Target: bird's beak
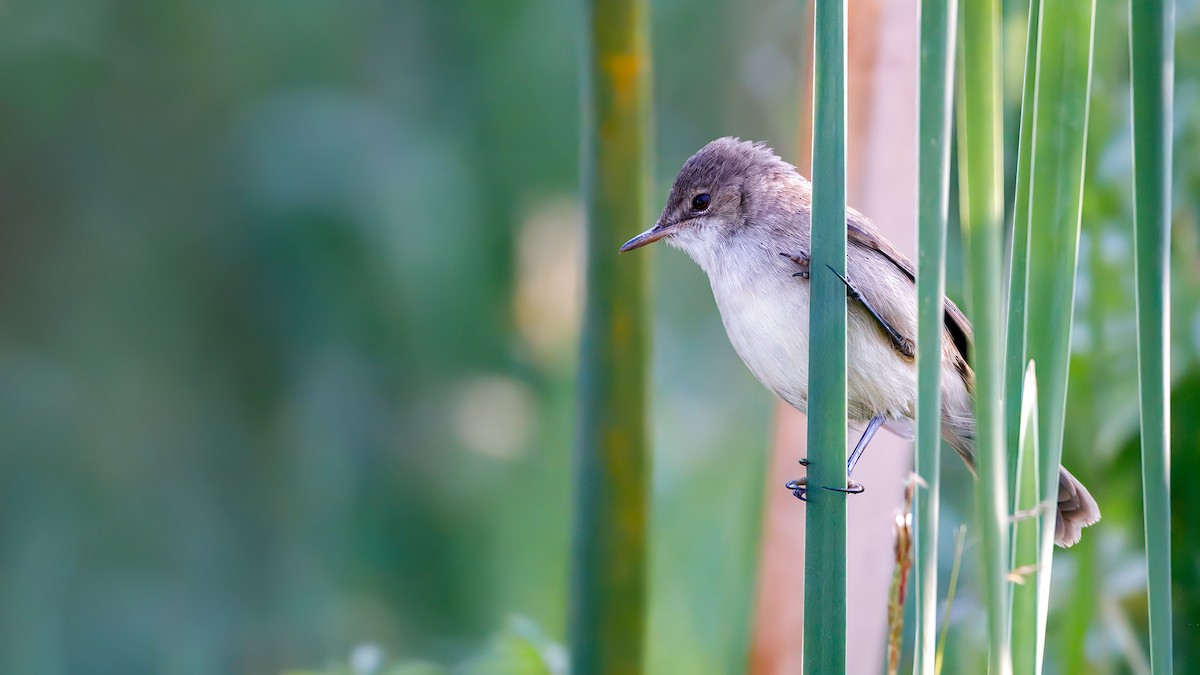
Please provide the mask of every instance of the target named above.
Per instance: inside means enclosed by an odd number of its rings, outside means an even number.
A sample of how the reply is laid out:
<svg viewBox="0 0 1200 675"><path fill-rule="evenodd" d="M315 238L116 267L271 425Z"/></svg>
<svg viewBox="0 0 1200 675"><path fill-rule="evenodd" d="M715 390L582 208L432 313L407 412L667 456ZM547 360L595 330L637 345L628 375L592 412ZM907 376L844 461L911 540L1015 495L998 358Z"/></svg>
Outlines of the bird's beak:
<svg viewBox="0 0 1200 675"><path fill-rule="evenodd" d="M636 236L620 247L619 252L624 253L645 246L673 233L677 229L675 225L665 225L659 220L652 228Z"/></svg>

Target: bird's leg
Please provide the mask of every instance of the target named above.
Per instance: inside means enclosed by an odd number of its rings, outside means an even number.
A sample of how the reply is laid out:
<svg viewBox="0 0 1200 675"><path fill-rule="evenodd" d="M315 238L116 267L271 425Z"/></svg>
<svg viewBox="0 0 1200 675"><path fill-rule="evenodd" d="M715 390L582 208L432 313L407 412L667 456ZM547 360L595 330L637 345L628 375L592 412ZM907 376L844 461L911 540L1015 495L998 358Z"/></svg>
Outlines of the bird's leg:
<svg viewBox="0 0 1200 675"><path fill-rule="evenodd" d="M847 460L847 477L849 478L868 445L875 434L885 421L883 415L875 415L869 421L862 435ZM828 490L857 494L866 490L860 483L848 480L847 488L840 488L824 487Z"/></svg>
<svg viewBox="0 0 1200 675"><path fill-rule="evenodd" d="M829 267L831 271L841 279L848 289L848 295L853 299L861 303L884 330L892 343L894 349L902 355L910 359L915 357L915 346L912 341L906 338L881 315L864 297L861 293L846 277Z"/></svg>
<svg viewBox="0 0 1200 675"><path fill-rule="evenodd" d="M803 253L795 254L791 253L781 252L780 254L790 260L798 266L801 270L791 275L794 277L799 277L806 279L810 279L810 259L808 255Z"/></svg>
<svg viewBox="0 0 1200 675"><path fill-rule="evenodd" d="M875 415L869 421L862 435L847 460L847 476L849 477L875 434L885 421L883 415ZM807 501L807 482L805 478L789 481L785 486L792 491L794 496L803 501ZM861 484L849 480L845 488L822 486L824 489L851 494L858 494L866 490ZM806 458L800 460L800 464L807 467L810 463Z"/></svg>
<svg viewBox="0 0 1200 675"><path fill-rule="evenodd" d="M869 421L862 435L847 460L847 476L851 475L862 455L875 434L885 421L883 415L875 415Z"/></svg>

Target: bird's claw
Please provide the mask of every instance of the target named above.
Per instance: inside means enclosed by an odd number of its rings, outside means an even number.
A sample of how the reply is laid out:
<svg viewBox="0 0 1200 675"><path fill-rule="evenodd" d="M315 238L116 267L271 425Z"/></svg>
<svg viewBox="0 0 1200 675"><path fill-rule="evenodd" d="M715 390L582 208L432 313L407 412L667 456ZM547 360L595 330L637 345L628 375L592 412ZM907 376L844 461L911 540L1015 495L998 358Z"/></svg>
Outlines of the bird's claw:
<svg viewBox="0 0 1200 675"><path fill-rule="evenodd" d="M807 494L806 477L801 479L793 480L786 483L785 487L792 492L795 497L802 501L807 501L806 494ZM810 461L806 458L802 458L797 461L801 466L806 467L810 466Z"/></svg>
<svg viewBox="0 0 1200 675"><path fill-rule="evenodd" d="M781 251L780 255L784 256L801 268L800 270L792 275L794 277L799 277L806 279L810 279L810 259L808 255L804 254L794 254Z"/></svg>
<svg viewBox="0 0 1200 675"><path fill-rule="evenodd" d="M838 488L822 486L827 490L849 494L860 494L865 492L865 488L862 484L852 481L848 481L846 488Z"/></svg>
<svg viewBox="0 0 1200 675"><path fill-rule="evenodd" d="M807 502L808 485L806 477L789 481L784 486L792 492L793 496L802 501ZM865 488L862 484L852 481L848 481L847 486L843 488L824 486L820 487L826 490L848 494L860 494L865 492Z"/></svg>
<svg viewBox="0 0 1200 675"><path fill-rule="evenodd" d="M789 481L784 485L788 490L792 491L793 496L802 501L807 501L807 492L806 479L804 478Z"/></svg>

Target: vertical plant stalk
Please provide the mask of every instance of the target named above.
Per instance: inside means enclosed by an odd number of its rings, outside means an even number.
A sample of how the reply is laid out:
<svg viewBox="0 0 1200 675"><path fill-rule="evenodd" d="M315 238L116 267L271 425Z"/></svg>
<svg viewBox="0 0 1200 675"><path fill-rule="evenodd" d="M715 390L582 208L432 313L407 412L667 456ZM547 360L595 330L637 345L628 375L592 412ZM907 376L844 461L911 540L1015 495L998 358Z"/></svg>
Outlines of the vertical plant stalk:
<svg viewBox="0 0 1200 675"><path fill-rule="evenodd" d="M948 640L948 633L950 622L950 618L956 594L959 574L965 546L966 532L966 525L960 525L955 536L955 552L947 586L947 593L936 653L934 673L940 675L944 661L945 651Z"/></svg>
<svg viewBox="0 0 1200 675"><path fill-rule="evenodd" d="M811 264L808 441L809 453L805 572L804 670L808 673L836 673L846 671L846 493L826 490L822 487L846 487L846 289L837 275L846 274L846 210L845 187L846 0L815 0L815 41Z"/></svg>
<svg viewBox="0 0 1200 675"><path fill-rule="evenodd" d="M644 0L589 0L586 11L582 186L587 208L586 307L580 358L579 423L574 465L575 511L569 629L573 674L641 673L645 614L646 535L648 516L648 450L646 422L645 323L644 319L645 257L617 258L616 252L631 224L647 221L650 74L647 9Z"/></svg>
<svg viewBox="0 0 1200 675"><path fill-rule="evenodd" d="M1030 362L1023 378L1016 468L1018 476L1015 488L1014 502L1016 506L1013 528L1013 574L1015 583L1012 594L1012 644L1014 675L1039 675L1042 671L1045 632L1048 603L1039 602L1037 576L1041 574L1039 560L1042 554L1042 541L1038 533L1053 532L1056 504L1040 501L1037 401L1038 397L1034 362Z"/></svg>
<svg viewBox="0 0 1200 675"><path fill-rule="evenodd" d="M897 675L903 644L904 612L907 594L907 586L913 562L913 506L914 492L919 488L918 479L909 479L905 492L905 500L902 511L896 515L894 526L894 550L895 566L889 591L888 606L887 675Z"/></svg>
<svg viewBox="0 0 1200 675"><path fill-rule="evenodd" d="M1016 177L1013 212L1013 226L1010 243L1009 278L1005 356L1005 388L1007 432L1007 442L1010 453L1010 487L1015 493L1017 445L1021 429L1023 373L1026 366L1025 350L1027 269L1029 238L1029 183L1033 129L1040 10L1041 0L1030 0L1028 14Z"/></svg>
<svg viewBox="0 0 1200 675"><path fill-rule="evenodd" d="M1173 673L1170 547L1170 280L1169 270L1172 160L1172 113L1174 82L1174 0L1131 0L1131 75L1133 90L1133 133L1137 300L1142 476L1148 571L1151 667L1154 673Z"/></svg>
<svg viewBox="0 0 1200 675"><path fill-rule="evenodd" d="M937 598L937 551L940 493L942 335L944 330L945 260L949 181L949 156L954 64L953 53L957 24L957 0L923 0L920 6L920 60L918 80L918 264L918 389L915 470L920 479L916 489L914 519L916 631L914 671L917 675L934 675L936 656Z"/></svg>
<svg viewBox="0 0 1200 675"><path fill-rule="evenodd" d="M1008 486L1004 423L1000 276L1001 226L1003 215L999 13L998 0L965 0L963 7L959 106L960 196L975 340L974 348L977 469L976 511L982 539L982 593L986 605L989 642L989 672L993 675L1009 675L1011 668L1008 627Z"/></svg>
<svg viewBox="0 0 1200 675"><path fill-rule="evenodd" d="M1039 501L1037 474L1041 469L1036 433L1036 400L1032 401L1034 408L1030 412L1028 396L1031 385L1036 390L1032 362L1022 378L1026 364L1026 313L1030 228L1029 199L1036 92L1041 0L1029 0L1013 212L1013 225L1010 242L1009 279L1005 355L1006 442L1010 452L1009 481L1015 514L1028 507L1021 504ZM1049 573L1029 575L1018 585L1013 587L1010 614L1010 632L1013 637L1014 673L1028 673L1031 655L1037 664L1035 673L1040 673L1041 655L1030 653L1030 630L1037 631L1037 627L1028 622L1035 616L1039 586L1048 589ZM1035 545L1031 563L1037 565L1044 547L1038 537L1038 522L1027 520L1013 524L1013 568L1030 559L1027 549L1031 535ZM1026 425L1031 417L1035 426L1032 438Z"/></svg>
<svg viewBox="0 0 1200 675"><path fill-rule="evenodd" d="M1038 363L1039 481L1043 502L1056 503L1064 433L1079 235L1080 231L1093 48L1095 0L1073 2L1042 2L1040 6L1028 188L1028 223L1026 316L1038 318L1025 324L1026 358ZM1040 604L1048 602L1053 562L1053 521L1047 518L1042 529L1037 585Z"/></svg>

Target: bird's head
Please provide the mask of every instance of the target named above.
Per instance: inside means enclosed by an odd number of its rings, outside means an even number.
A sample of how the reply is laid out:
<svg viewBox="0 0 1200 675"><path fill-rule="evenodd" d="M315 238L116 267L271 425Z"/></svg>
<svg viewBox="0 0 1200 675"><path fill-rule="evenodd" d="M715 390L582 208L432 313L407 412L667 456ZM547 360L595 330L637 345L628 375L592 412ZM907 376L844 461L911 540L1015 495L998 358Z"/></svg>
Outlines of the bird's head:
<svg viewBox="0 0 1200 675"><path fill-rule="evenodd" d="M725 137L710 142L686 161L675 180L662 213L653 227L625 243L619 251L627 252L663 239L695 256L703 250L715 249L748 226L757 214L781 208L791 208L798 197L808 201L808 184L795 171L794 167L782 160L765 144Z"/></svg>

